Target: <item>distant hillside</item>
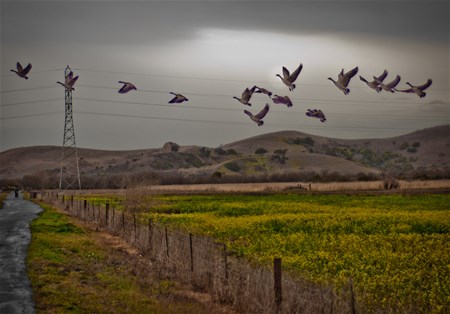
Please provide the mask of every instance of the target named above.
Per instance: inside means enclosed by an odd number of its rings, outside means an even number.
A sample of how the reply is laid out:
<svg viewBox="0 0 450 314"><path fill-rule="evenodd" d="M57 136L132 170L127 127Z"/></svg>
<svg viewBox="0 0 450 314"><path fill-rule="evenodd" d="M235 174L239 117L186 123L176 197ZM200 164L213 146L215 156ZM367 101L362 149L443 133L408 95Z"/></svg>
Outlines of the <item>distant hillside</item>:
<svg viewBox="0 0 450 314"><path fill-rule="evenodd" d="M394 176L448 176L450 167L450 125L446 125L422 130L401 136L389 138L348 140L322 137L295 131L284 131L265 134L245 139L215 148L192 146L180 146L175 143L168 142L161 148L126 151L109 151L78 148L80 173L84 182L92 182L99 178L108 181L117 181L125 175L152 174L165 183L196 182L227 182L235 180L306 180L327 176L329 180L356 179L368 179L386 172ZM61 147L51 146L35 146L13 149L0 153L0 180L19 180L26 176L45 181L55 181L59 174L61 153Z"/></svg>

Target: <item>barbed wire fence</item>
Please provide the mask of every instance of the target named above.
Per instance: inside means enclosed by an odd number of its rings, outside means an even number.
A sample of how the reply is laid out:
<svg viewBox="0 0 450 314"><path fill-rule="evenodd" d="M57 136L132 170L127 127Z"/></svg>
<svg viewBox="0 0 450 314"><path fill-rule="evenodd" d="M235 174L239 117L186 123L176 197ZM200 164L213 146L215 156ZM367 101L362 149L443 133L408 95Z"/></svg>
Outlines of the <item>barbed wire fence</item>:
<svg viewBox="0 0 450 314"><path fill-rule="evenodd" d="M364 312L363 306L357 302L351 278L348 285L338 292L330 286L321 285L297 278L282 271L282 258L274 258L273 268L253 265L229 250L225 244L216 242L212 239L183 232L155 222L150 218L145 218L137 212L116 209L108 203L101 205L81 198L54 192L43 192L41 196L43 201L63 210L69 214L78 218L91 228L107 232L120 237L129 244L137 248L158 272L160 276L191 285L195 290L205 292L211 295L215 301L229 305L236 311L246 313L360 313Z"/></svg>

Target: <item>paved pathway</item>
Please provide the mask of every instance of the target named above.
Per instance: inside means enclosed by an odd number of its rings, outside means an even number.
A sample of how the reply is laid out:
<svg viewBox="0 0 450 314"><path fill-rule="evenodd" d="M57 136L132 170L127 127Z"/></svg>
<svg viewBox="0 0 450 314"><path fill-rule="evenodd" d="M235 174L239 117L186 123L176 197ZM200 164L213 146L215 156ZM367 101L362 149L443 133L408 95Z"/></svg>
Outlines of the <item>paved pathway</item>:
<svg viewBox="0 0 450 314"><path fill-rule="evenodd" d="M42 210L39 206L31 202L23 200L21 193L18 198L14 198L14 193L10 193L0 210L0 313L22 313L26 314L35 313L30 282L27 275L25 262L28 247L31 237L29 226L30 222L37 217Z"/></svg>

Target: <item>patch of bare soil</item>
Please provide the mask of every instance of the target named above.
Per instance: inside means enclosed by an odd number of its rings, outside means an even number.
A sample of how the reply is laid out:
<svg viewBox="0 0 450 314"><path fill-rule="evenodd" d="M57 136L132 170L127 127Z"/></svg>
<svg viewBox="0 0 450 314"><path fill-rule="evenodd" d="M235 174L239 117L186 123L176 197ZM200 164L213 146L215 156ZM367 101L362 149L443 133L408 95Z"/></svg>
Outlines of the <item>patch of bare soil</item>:
<svg viewBox="0 0 450 314"><path fill-rule="evenodd" d="M166 278L159 271L161 267L147 256L141 254L139 250L126 242L121 237L112 235L106 232L99 230L96 225L90 225L75 217L69 215L71 222L80 227L88 228L92 233L92 239L97 245L108 249L109 257L109 263L129 269L139 278L139 286L146 288L158 286L159 282L163 281L167 284ZM161 302L166 303L185 301L201 304L206 313L216 314L231 313L237 313L228 306L214 302L212 296L206 293L195 291L189 286L178 283L174 283L173 287L169 289L164 289L155 295ZM67 215L66 211L59 211L63 213Z"/></svg>

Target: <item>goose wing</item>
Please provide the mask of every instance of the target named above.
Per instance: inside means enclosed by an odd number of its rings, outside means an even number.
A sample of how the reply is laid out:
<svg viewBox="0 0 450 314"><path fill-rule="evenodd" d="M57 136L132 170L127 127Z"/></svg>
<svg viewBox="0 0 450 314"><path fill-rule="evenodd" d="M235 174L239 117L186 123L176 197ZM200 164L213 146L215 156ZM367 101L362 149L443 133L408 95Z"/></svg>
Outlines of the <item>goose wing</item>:
<svg viewBox="0 0 450 314"><path fill-rule="evenodd" d="M284 97L278 95L274 95L274 97L272 99L273 102L277 104L282 103L283 103L283 99Z"/></svg>
<svg viewBox="0 0 450 314"><path fill-rule="evenodd" d="M259 119L263 119L268 112L269 110L269 104L266 103L265 107L257 114L254 116Z"/></svg>
<svg viewBox="0 0 450 314"><path fill-rule="evenodd" d="M68 83L70 86L73 86L76 82L78 80L79 76L78 76L71 78Z"/></svg>
<svg viewBox="0 0 450 314"><path fill-rule="evenodd" d="M418 86L417 87L422 91L426 89L430 86L431 86L432 82L431 78L430 80L429 78L426 83L422 85Z"/></svg>
<svg viewBox="0 0 450 314"><path fill-rule="evenodd" d="M21 62L17 62L16 67L18 71L18 72L22 72L23 70L23 68L21 64L19 63Z"/></svg>
<svg viewBox="0 0 450 314"><path fill-rule="evenodd" d="M343 69L341 72L339 76L340 81L343 86L347 87L347 86L349 83L351 78L356 75L359 69L357 68L359 67L355 67L355 68L349 71L344 74L341 73L343 73Z"/></svg>
<svg viewBox="0 0 450 314"><path fill-rule="evenodd" d="M386 71L385 69L382 74L379 76L377 78L378 81L381 82L387 77L388 73L387 69Z"/></svg>
<svg viewBox="0 0 450 314"><path fill-rule="evenodd" d="M288 79L290 75L290 74L289 70L285 67L284 66L282 67L283 77L286 79Z"/></svg>
<svg viewBox="0 0 450 314"><path fill-rule="evenodd" d="M251 91L247 88L243 91L241 99L244 101L249 101L255 88L254 86Z"/></svg>
<svg viewBox="0 0 450 314"><path fill-rule="evenodd" d="M301 63L298 68L290 75L288 79L291 83L295 81L300 73L303 67L303 66Z"/></svg>
<svg viewBox="0 0 450 314"><path fill-rule="evenodd" d="M409 89L401 90L396 89L394 90L398 92L411 93L415 93L415 91L411 88L407 88Z"/></svg>
<svg viewBox="0 0 450 314"><path fill-rule="evenodd" d="M316 109L308 109L306 113L304 114L310 117L316 117L318 114L318 110Z"/></svg>
<svg viewBox="0 0 450 314"><path fill-rule="evenodd" d="M23 74L25 75L29 73L32 67L33 66L29 63L22 71L22 75Z"/></svg>
<svg viewBox="0 0 450 314"><path fill-rule="evenodd" d="M395 79L391 82L387 84L386 83L386 88L387 86L390 90L391 89L397 86L401 79L400 75L397 75Z"/></svg>
<svg viewBox="0 0 450 314"><path fill-rule="evenodd" d="M71 70L65 78L65 83L67 84L72 80L73 76L73 72Z"/></svg>
<svg viewBox="0 0 450 314"><path fill-rule="evenodd" d="M368 82L364 77L360 76L359 75L360 80L366 83L368 83Z"/></svg>
<svg viewBox="0 0 450 314"><path fill-rule="evenodd" d="M342 69L340 73L338 75L338 81L342 80L344 76L344 71L343 73L344 69Z"/></svg>

